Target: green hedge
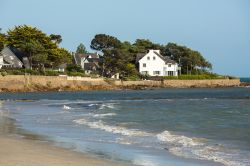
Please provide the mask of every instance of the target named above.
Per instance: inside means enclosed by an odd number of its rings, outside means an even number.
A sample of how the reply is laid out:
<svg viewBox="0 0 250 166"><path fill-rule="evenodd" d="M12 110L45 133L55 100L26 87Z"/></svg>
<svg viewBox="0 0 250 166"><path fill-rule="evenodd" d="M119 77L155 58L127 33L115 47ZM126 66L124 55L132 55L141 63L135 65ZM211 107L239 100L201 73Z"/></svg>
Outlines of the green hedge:
<svg viewBox="0 0 250 166"><path fill-rule="evenodd" d="M2 76L11 75L23 75L27 74L34 75L53 76L57 76L63 74L70 76L83 76L81 77L87 76L82 72L60 72L52 70L40 71L28 69L0 69L0 73Z"/></svg>
<svg viewBox="0 0 250 166"><path fill-rule="evenodd" d="M181 75L177 77L175 76L167 76L163 77L165 80L169 80L167 79L171 80L175 79L184 80L197 80L212 79L225 79L229 77L222 76L215 74L205 74L203 75Z"/></svg>

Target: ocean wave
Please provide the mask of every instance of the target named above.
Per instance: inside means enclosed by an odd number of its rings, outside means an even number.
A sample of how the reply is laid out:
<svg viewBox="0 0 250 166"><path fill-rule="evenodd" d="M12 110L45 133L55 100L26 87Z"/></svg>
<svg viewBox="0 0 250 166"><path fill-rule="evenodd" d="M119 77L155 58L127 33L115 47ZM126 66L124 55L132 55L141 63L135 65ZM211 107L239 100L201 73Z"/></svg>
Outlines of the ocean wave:
<svg viewBox="0 0 250 166"><path fill-rule="evenodd" d="M100 104L95 103L94 105L93 103L88 105L90 107L94 106L98 106Z"/></svg>
<svg viewBox="0 0 250 166"><path fill-rule="evenodd" d="M107 113L105 114L92 114L93 117L97 117L100 118L110 116L115 116L117 114L115 113Z"/></svg>
<svg viewBox="0 0 250 166"><path fill-rule="evenodd" d="M63 105L63 109L65 110L69 110L73 108L69 107L71 106Z"/></svg>
<svg viewBox="0 0 250 166"><path fill-rule="evenodd" d="M106 108L113 109L115 108L114 104L115 106L115 103L106 103L104 104L100 104L102 105L98 108L101 110Z"/></svg>
<svg viewBox="0 0 250 166"><path fill-rule="evenodd" d="M204 144L195 141L191 138L185 136L181 136L172 134L168 131L165 131L161 133L156 136L160 141L166 142L176 145L181 145L185 147L190 147L199 145L203 145Z"/></svg>
<svg viewBox="0 0 250 166"><path fill-rule="evenodd" d="M85 125L91 128L98 129L108 132L116 134L120 134L126 136L149 136L152 134L135 129L128 129L123 127L117 126L106 125L102 120L92 122L85 119L77 119L79 120L74 120L75 123Z"/></svg>
<svg viewBox="0 0 250 166"><path fill-rule="evenodd" d="M232 161L232 157L233 158L235 159L234 154L236 154L233 150L229 149L226 149L222 145L218 144L214 145L209 145L205 143L205 139L199 138L191 138L186 136L173 134L168 131L165 131L161 133L156 135L157 139L168 144L168 151L178 156L180 156L188 158L195 158L216 161L214 162L219 162L225 165L230 166L241 166L245 165L240 163L236 161ZM225 153L225 149L227 151L227 153Z"/></svg>

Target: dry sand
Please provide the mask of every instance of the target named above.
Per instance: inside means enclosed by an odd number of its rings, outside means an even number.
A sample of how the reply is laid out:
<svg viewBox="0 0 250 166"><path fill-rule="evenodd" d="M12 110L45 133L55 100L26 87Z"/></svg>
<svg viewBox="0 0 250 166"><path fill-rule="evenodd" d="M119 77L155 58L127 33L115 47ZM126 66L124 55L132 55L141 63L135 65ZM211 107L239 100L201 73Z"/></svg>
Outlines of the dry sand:
<svg viewBox="0 0 250 166"><path fill-rule="evenodd" d="M125 166L125 164L115 163L110 161L98 159L81 154L82 153L73 152L69 150L57 147L51 146L46 143L31 140L21 139L4 136L0 136L0 166L116 166Z"/></svg>

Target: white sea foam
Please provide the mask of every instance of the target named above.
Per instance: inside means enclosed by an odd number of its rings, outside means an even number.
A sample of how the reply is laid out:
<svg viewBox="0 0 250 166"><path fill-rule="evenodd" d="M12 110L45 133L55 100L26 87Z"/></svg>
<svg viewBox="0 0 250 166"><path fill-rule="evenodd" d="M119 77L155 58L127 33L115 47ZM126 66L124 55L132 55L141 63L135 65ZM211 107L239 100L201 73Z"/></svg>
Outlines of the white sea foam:
<svg viewBox="0 0 250 166"><path fill-rule="evenodd" d="M72 108L66 105L63 105L63 109L65 110L69 110L72 109Z"/></svg>
<svg viewBox="0 0 250 166"><path fill-rule="evenodd" d="M192 158L194 157L199 159L212 160L216 162L219 162L225 165L230 166L241 166L240 162L232 161L232 159L234 152L232 152L228 153L233 155L231 155L225 156L224 150L222 145L208 145L199 141L203 139L196 138L192 138L181 135L177 135L173 134L168 131L165 131L155 136L161 141L170 144L170 148L169 146L168 151L178 156L184 156L182 157ZM229 149L226 150L230 151Z"/></svg>
<svg viewBox="0 0 250 166"><path fill-rule="evenodd" d="M88 106L90 107L100 105L96 103L94 104L89 104Z"/></svg>
<svg viewBox="0 0 250 166"><path fill-rule="evenodd" d="M102 121L101 120L93 122L89 121L85 119L77 119L79 120L74 120L75 123L80 124L87 125L88 127L102 130L116 134L119 134L127 136L147 136L151 135L151 134L135 129L128 129L123 127L117 126L113 126L107 125Z"/></svg>
<svg viewBox="0 0 250 166"><path fill-rule="evenodd" d="M110 116L115 116L117 114L113 113L107 113L105 114L93 114L93 117L96 117L100 118Z"/></svg>
<svg viewBox="0 0 250 166"><path fill-rule="evenodd" d="M157 135L157 138L161 141L167 142L175 145L181 145L185 147L189 147L193 146L202 145L202 143L196 142L191 138L185 136L181 136L172 134L168 131L165 131Z"/></svg>
<svg viewBox="0 0 250 166"><path fill-rule="evenodd" d="M114 109L115 108L114 104L116 103L104 103L106 104L102 104L99 109L101 110L107 108Z"/></svg>

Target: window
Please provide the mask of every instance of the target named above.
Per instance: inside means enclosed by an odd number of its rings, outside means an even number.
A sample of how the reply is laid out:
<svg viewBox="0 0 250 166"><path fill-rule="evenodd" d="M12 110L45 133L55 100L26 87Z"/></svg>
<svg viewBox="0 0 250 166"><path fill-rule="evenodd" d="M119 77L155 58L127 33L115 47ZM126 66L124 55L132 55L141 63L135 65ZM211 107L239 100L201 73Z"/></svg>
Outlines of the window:
<svg viewBox="0 0 250 166"><path fill-rule="evenodd" d="M147 60L150 60L150 57L147 57Z"/></svg>
<svg viewBox="0 0 250 166"><path fill-rule="evenodd" d="M146 75L148 74L148 71L142 71L141 74Z"/></svg>
<svg viewBox="0 0 250 166"><path fill-rule="evenodd" d="M168 76L173 76L174 72L173 74L173 71L168 71Z"/></svg>
<svg viewBox="0 0 250 166"><path fill-rule="evenodd" d="M160 73L160 71L153 71L154 76L155 75L159 75Z"/></svg>
<svg viewBox="0 0 250 166"><path fill-rule="evenodd" d="M168 64L168 67L171 67L171 64Z"/></svg>
<svg viewBox="0 0 250 166"><path fill-rule="evenodd" d="M157 57L153 57L153 60L157 59L155 58Z"/></svg>
<svg viewBox="0 0 250 166"><path fill-rule="evenodd" d="M146 67L146 63L143 63L143 67Z"/></svg>

